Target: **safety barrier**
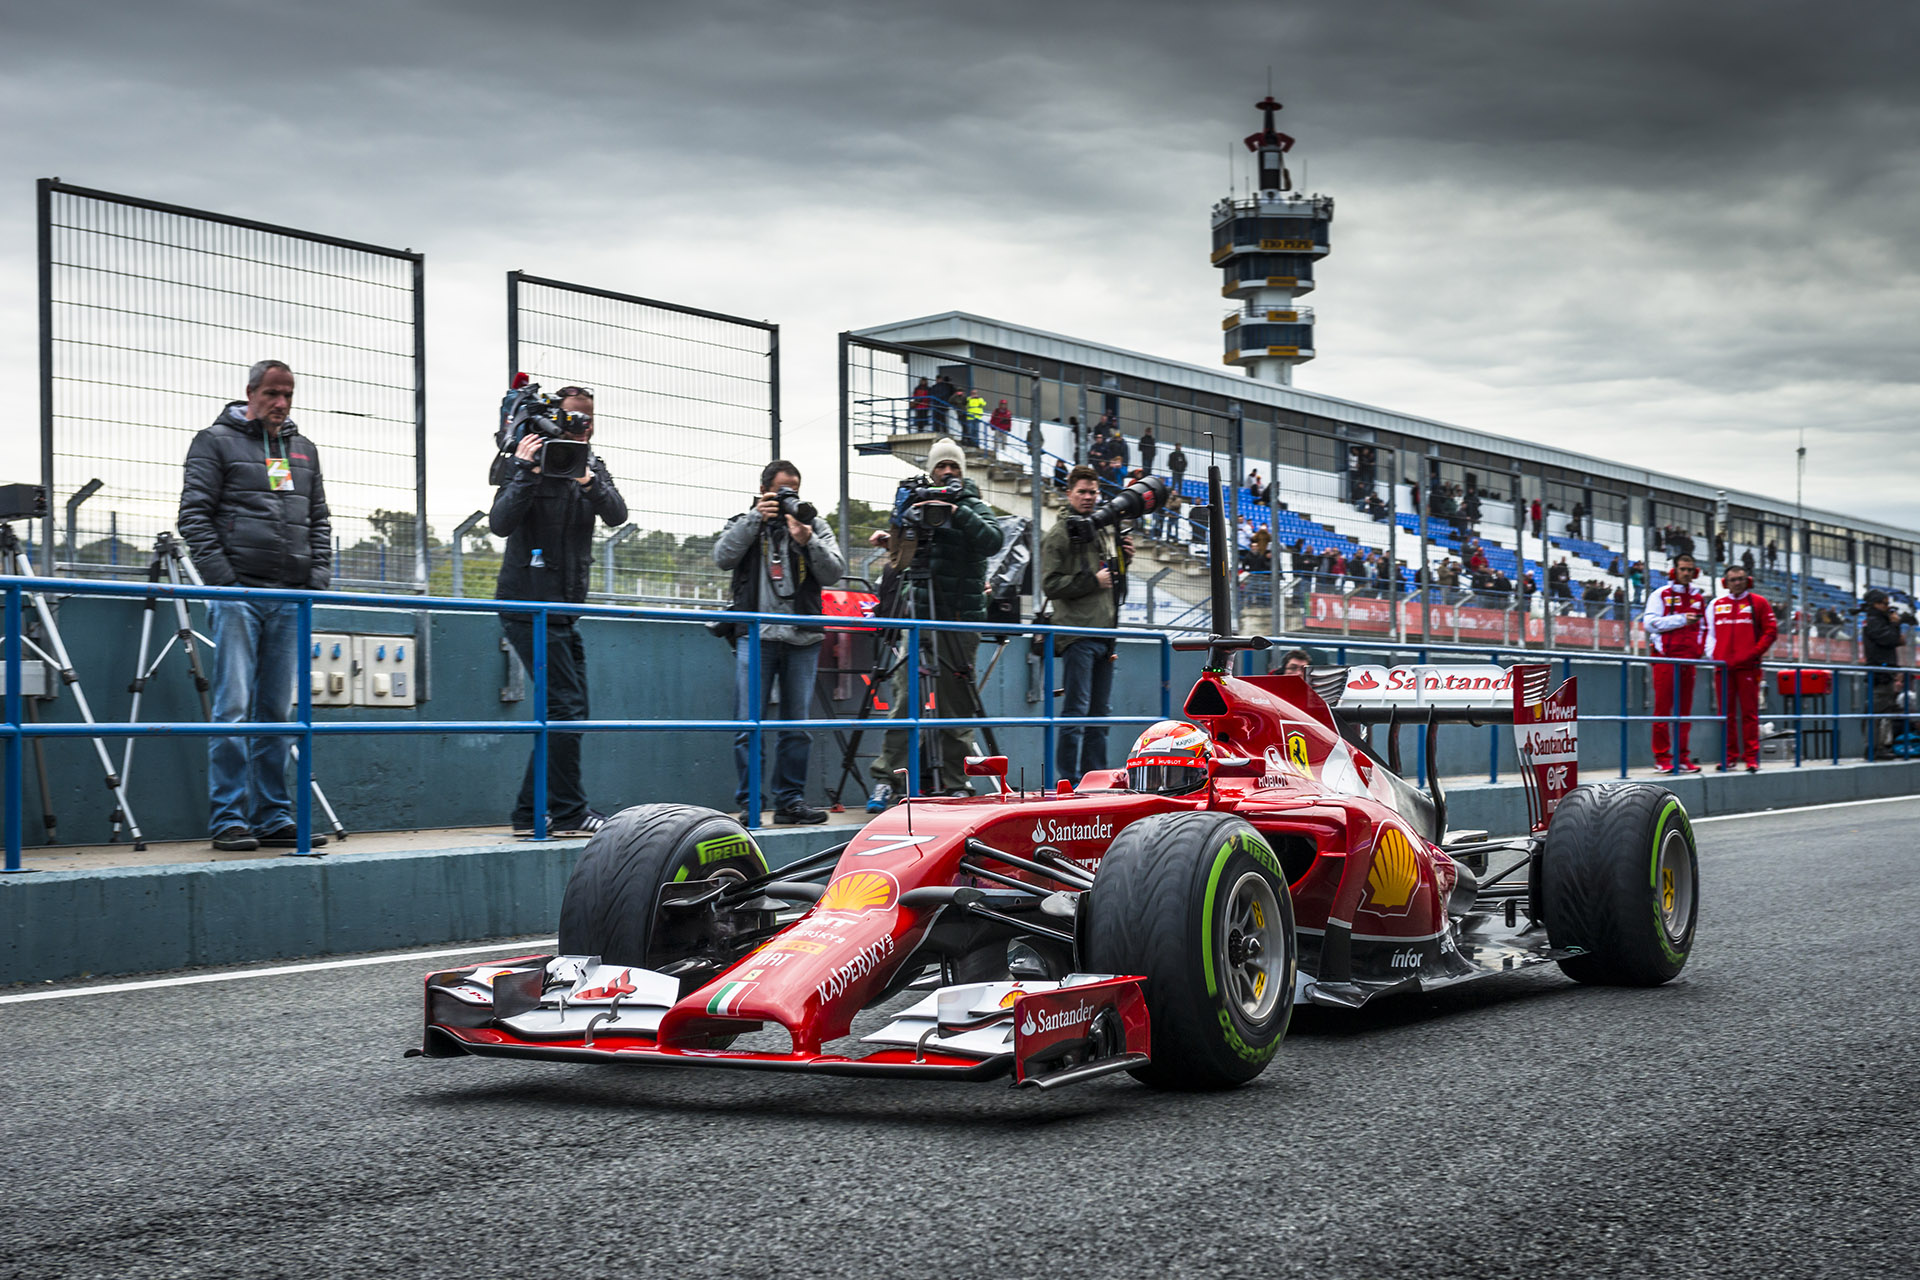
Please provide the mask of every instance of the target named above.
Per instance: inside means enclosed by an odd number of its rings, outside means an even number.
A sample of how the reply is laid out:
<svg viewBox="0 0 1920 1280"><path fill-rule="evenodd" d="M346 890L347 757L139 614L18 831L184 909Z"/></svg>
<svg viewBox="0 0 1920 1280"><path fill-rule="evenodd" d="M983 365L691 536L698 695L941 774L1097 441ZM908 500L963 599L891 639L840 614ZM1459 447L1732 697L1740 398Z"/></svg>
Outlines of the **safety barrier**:
<svg viewBox="0 0 1920 1280"><path fill-rule="evenodd" d="M907 631L908 706L921 709L919 657L922 631L1042 635L1043 713L1029 716L846 718L766 720L759 705L749 719L655 720L549 720L547 714L547 626L532 627L533 716L528 720L315 721L310 679L303 669L297 680L292 720L265 723L153 722L31 722L24 718L22 643L27 596L38 593L135 599L236 600L298 604L300 653L311 653L314 606L394 609L394 598L386 595L13 577L0 578L5 600L4 666L5 684L5 851L7 871L19 870L23 843L24 745L33 738L120 738L176 735L208 737L271 735L295 738L299 747L295 790L297 853L311 852L313 738L347 734L513 733L534 735L534 839L547 839L547 763L549 735L554 732L746 732L750 739L747 826L758 826L764 733L769 729L905 729L908 734L908 784L911 794L920 791L920 735L922 728L1033 727L1044 729L1044 778L1051 782L1057 732L1061 727L1145 724L1172 715L1172 638L1165 633L922 619L800 619L785 615L526 601L407 597L405 609L570 616L684 623L728 622L747 626L749 688L759 688L762 624ZM1086 636L1157 646L1160 654L1159 709L1156 715L1067 717L1056 713L1055 648L1059 639Z"/></svg>

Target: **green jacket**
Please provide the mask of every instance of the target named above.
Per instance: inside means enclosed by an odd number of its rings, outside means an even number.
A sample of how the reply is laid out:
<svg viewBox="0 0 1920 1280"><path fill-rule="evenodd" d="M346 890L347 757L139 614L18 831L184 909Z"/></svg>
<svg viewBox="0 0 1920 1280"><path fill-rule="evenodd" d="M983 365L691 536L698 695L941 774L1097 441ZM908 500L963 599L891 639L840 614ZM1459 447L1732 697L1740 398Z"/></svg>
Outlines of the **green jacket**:
<svg viewBox="0 0 1920 1280"><path fill-rule="evenodd" d="M901 592L914 591L914 617L969 621L986 621L985 584L987 562L1002 546L1002 527L990 508L981 498L973 480L963 481L965 495L956 506L948 524L932 532L929 569L934 601L930 604L925 594L927 584L901 582Z"/></svg>
<svg viewBox="0 0 1920 1280"><path fill-rule="evenodd" d="M1052 620L1055 625L1111 629L1118 625L1117 592L1099 584L1096 575L1104 561L1119 559L1110 527L1098 530L1092 542L1076 543L1069 538L1065 514L1041 538L1041 586L1051 603ZM1085 637L1056 637L1056 650L1065 648Z"/></svg>

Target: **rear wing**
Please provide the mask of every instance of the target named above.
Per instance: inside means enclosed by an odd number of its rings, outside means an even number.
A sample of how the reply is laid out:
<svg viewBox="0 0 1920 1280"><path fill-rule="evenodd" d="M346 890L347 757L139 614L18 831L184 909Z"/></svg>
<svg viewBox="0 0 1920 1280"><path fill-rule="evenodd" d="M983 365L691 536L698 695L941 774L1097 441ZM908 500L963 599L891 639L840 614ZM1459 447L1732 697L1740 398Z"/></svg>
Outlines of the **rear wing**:
<svg viewBox="0 0 1920 1280"><path fill-rule="evenodd" d="M1444 666L1427 664L1386 667L1370 665L1314 669L1306 679L1339 719L1355 725L1387 725L1388 768L1401 775L1398 727L1410 724L1426 727L1428 761L1436 761L1437 726L1444 723L1477 725L1512 724L1532 832L1544 831L1561 799L1578 784L1576 680L1570 678L1550 691L1550 667L1543 663L1524 663L1506 667L1490 664ZM1435 769L1429 768L1429 790L1444 817L1445 799Z"/></svg>

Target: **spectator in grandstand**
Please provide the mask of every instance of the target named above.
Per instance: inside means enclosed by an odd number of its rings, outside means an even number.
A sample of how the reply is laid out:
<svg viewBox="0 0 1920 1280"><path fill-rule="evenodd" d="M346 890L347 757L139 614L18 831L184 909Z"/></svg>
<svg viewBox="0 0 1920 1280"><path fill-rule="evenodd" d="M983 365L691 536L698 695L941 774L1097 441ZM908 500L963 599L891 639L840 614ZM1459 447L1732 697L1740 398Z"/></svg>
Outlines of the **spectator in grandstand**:
<svg viewBox="0 0 1920 1280"><path fill-rule="evenodd" d="M331 525L317 448L289 419L296 381L287 363L263 359L248 370L245 399L228 402L212 424L194 437L187 452L176 526L206 584L325 591L331 580ZM296 681L304 679L298 634L299 608L296 602L237 599L209 603L209 628L214 646L211 719L219 723L279 722L290 718ZM293 850L298 845L287 768L292 738L277 736L215 737L208 739L209 829L214 849L245 852L264 847ZM325 845L325 837L313 836L312 846Z"/></svg>
<svg viewBox="0 0 1920 1280"><path fill-rule="evenodd" d="M948 374L942 372L930 388L933 415L932 430L944 433L949 430L949 410L956 394L956 388Z"/></svg>
<svg viewBox="0 0 1920 1280"><path fill-rule="evenodd" d="M1523 573L1518 587L1519 597L1519 606L1522 612L1530 612L1532 600L1538 591L1538 586L1535 576L1530 569Z"/></svg>
<svg viewBox="0 0 1920 1280"><path fill-rule="evenodd" d="M923 432L929 430L932 400L933 396L928 380L922 376L910 396L912 431Z"/></svg>
<svg viewBox="0 0 1920 1280"><path fill-rule="evenodd" d="M1751 578L1755 570L1755 559L1752 549L1750 548L1743 551L1740 557L1740 562Z"/></svg>
<svg viewBox="0 0 1920 1280"><path fill-rule="evenodd" d="M1726 593L1716 598L1708 608L1706 644L1708 656L1721 665L1722 705L1726 718L1726 734L1721 771L1727 771L1743 761L1749 773L1759 770L1759 708L1761 662L1777 636L1777 622L1770 602L1752 590L1751 575L1738 565L1724 575Z"/></svg>
<svg viewBox="0 0 1920 1280"><path fill-rule="evenodd" d="M964 442L969 446L977 447L981 444L980 437L981 424L986 420L987 411L985 398L977 388L970 388L964 397Z"/></svg>
<svg viewBox="0 0 1920 1280"><path fill-rule="evenodd" d="M809 522L782 511L780 490L801 488L800 470L790 462L776 459L764 468L755 505L728 522L712 549L716 565L731 572L731 611L814 617L823 613L823 588L840 581L846 565L828 521L817 515ZM746 720L765 715L770 691L778 687L778 720L809 719L823 630L771 623L760 628L758 689L750 683L750 646L736 642L748 629L735 626L735 719ZM805 795L812 737L806 730L782 729L778 734L770 783L776 825L824 823L827 811L807 805ZM749 806L750 792L751 735L743 730L734 737L734 754L738 777L735 802L743 810Z"/></svg>
<svg viewBox="0 0 1920 1280"><path fill-rule="evenodd" d="M1377 452L1373 445L1360 445L1353 451L1354 465L1357 481L1366 490L1371 491L1376 482L1377 470Z"/></svg>
<svg viewBox="0 0 1920 1280"><path fill-rule="evenodd" d="M992 446L997 454L1006 454L1014 443L1011 434L1013 424L1011 411L1007 400L1003 398L999 402L989 418Z"/></svg>
<svg viewBox="0 0 1920 1280"><path fill-rule="evenodd" d="M1253 533L1250 548L1250 567L1257 572L1267 572L1271 566L1271 557L1272 535L1268 528L1263 526Z"/></svg>
<svg viewBox="0 0 1920 1280"><path fill-rule="evenodd" d="M1628 597L1624 587L1615 587L1611 593L1610 604L1606 617L1611 620L1621 620L1627 616Z"/></svg>
<svg viewBox="0 0 1920 1280"><path fill-rule="evenodd" d="M1586 509L1583 502L1576 500L1569 513L1568 533L1575 537L1585 538L1585 519Z"/></svg>
<svg viewBox="0 0 1920 1280"><path fill-rule="evenodd" d="M1176 489L1169 492L1165 505L1155 515L1155 521L1152 536L1159 540L1177 539L1182 520L1181 511L1186 504L1186 500Z"/></svg>
<svg viewBox="0 0 1920 1280"><path fill-rule="evenodd" d="M1265 502L1267 495L1267 488L1261 477L1259 470L1255 468L1249 472L1247 479L1248 496L1255 502Z"/></svg>
<svg viewBox="0 0 1920 1280"><path fill-rule="evenodd" d="M489 517L490 532L507 540L496 583L495 599L584 602L587 594L595 519L612 529L627 521L627 507L602 458L596 455L586 473L577 479L543 476L538 461L542 437L528 432L518 449L510 476L496 491ZM548 715L552 721L590 719L584 646L573 615L546 614ZM606 818L587 804L581 773L582 734L551 733L548 748L549 832L593 832ZM528 671L536 669L533 648L535 614L503 613L500 618L507 638ZM556 392L563 410L585 420L575 439L592 439L594 398L589 390L571 385ZM530 833L535 827L532 751L510 819L515 832Z"/></svg>
<svg viewBox="0 0 1920 1280"><path fill-rule="evenodd" d="M1770 571L1778 569L1778 546L1775 540L1769 539L1765 547L1764 555L1765 567Z"/></svg>
<svg viewBox="0 0 1920 1280"><path fill-rule="evenodd" d="M1716 565L1727 563L1726 545L1723 533L1717 532L1713 536L1712 542L1713 548L1713 558Z"/></svg>
<svg viewBox="0 0 1920 1280"><path fill-rule="evenodd" d="M1490 585L1491 603L1495 608L1506 609L1511 608L1513 604L1513 583L1503 570L1495 569L1492 574Z"/></svg>
<svg viewBox="0 0 1920 1280"><path fill-rule="evenodd" d="M1693 585L1700 571L1691 555L1677 555L1668 568L1668 582L1650 594L1641 618L1651 654L1657 657L1698 659L1705 655L1707 594ZM1657 662L1653 665L1654 713L1658 718L1652 726L1652 748L1657 770L1672 773L1699 773L1689 751L1690 722L1685 719L1692 711L1696 666ZM1681 716L1675 739L1671 717Z"/></svg>
<svg viewBox="0 0 1920 1280"><path fill-rule="evenodd" d="M1530 507L1530 520L1532 528L1532 533L1535 539L1541 539L1544 535L1544 514L1541 500L1537 497L1532 500Z"/></svg>
<svg viewBox="0 0 1920 1280"><path fill-rule="evenodd" d="M1384 597L1390 598L1396 594L1395 585L1398 579L1395 567L1383 553L1377 560L1375 566L1375 575L1376 591ZM1404 561L1399 567L1404 568Z"/></svg>
<svg viewBox="0 0 1920 1280"><path fill-rule="evenodd" d="M1150 427L1141 436L1139 442L1140 466L1149 475L1154 474L1154 467L1157 450L1157 442Z"/></svg>
<svg viewBox="0 0 1920 1280"><path fill-rule="evenodd" d="M1095 530L1091 540L1077 543L1070 536L1067 520L1059 520L1044 535L1040 551L1041 585L1051 602L1054 623L1064 626L1111 629L1118 625L1118 602L1125 593L1125 569L1133 549L1132 540L1108 527ZM1114 671L1114 641L1110 638L1074 636L1055 639L1063 668L1063 716L1107 716ZM1058 729L1055 764L1062 778L1078 781L1087 771L1109 767L1106 726L1068 726ZM1102 500L1099 479L1091 467L1079 467L1071 475L1067 501L1070 512L1084 517Z"/></svg>
<svg viewBox="0 0 1920 1280"><path fill-rule="evenodd" d="M1094 428L1093 441L1088 451L1088 464L1094 468L1103 484L1111 482L1115 468L1119 465L1121 450L1119 442L1110 436L1104 420Z"/></svg>
<svg viewBox="0 0 1920 1280"><path fill-rule="evenodd" d="M1002 527L967 476L965 454L953 440L937 440L928 453L929 474L936 486L961 481L964 495L948 506L946 522L928 531L927 579L899 581L899 608L910 609L914 618L979 622L986 621L985 579L988 560L1002 547ZM931 691L940 717L961 718L980 715L973 674L979 638L976 632L922 631L920 648L923 670L919 683L922 699ZM972 795L964 769L965 757L974 751L972 728L954 728L921 732L923 753L937 740L938 778L923 772L922 789L926 794ZM907 765L908 732L892 729L869 770L876 782L868 803L868 812L879 812L894 800L895 773ZM907 665L903 662L895 672L892 695L894 717L912 715ZM879 529L868 539L873 545L892 547L892 533Z"/></svg>
<svg viewBox="0 0 1920 1280"><path fill-rule="evenodd" d="M1177 440L1167 459L1171 484L1174 491L1179 492L1188 468L1188 460Z"/></svg>
<svg viewBox="0 0 1920 1280"><path fill-rule="evenodd" d="M1547 586L1549 596L1554 599L1570 600L1572 597L1570 569L1564 555L1547 569Z"/></svg>
<svg viewBox="0 0 1920 1280"><path fill-rule="evenodd" d="M1635 560L1628 568L1627 579L1631 601L1637 606L1643 598L1646 586L1646 567L1643 561Z"/></svg>
<svg viewBox="0 0 1920 1280"><path fill-rule="evenodd" d="M1250 518L1242 516L1236 523L1235 541L1238 561L1243 569L1250 567L1253 530Z"/></svg>
<svg viewBox="0 0 1920 1280"><path fill-rule="evenodd" d="M1364 499L1364 506L1368 515L1376 522L1387 522L1389 514L1386 505L1377 492L1369 491Z"/></svg>
<svg viewBox="0 0 1920 1280"><path fill-rule="evenodd" d="M1602 580L1594 579L1586 582L1583 586L1581 595L1582 611L1586 616L1598 618L1604 614L1609 595L1607 587Z"/></svg>
<svg viewBox="0 0 1920 1280"><path fill-rule="evenodd" d="M1056 490L1062 493L1066 492L1068 484L1069 468L1065 459L1056 457L1051 478L1053 486Z"/></svg>
<svg viewBox="0 0 1920 1280"><path fill-rule="evenodd" d="M1895 674L1902 639L1901 622L1914 623L1914 615L1896 615L1887 592L1876 588L1868 591L1863 598L1863 665L1878 668L1872 675L1872 711L1877 718L1870 725L1869 747L1865 757L1871 760L1891 760L1898 701L1898 681Z"/></svg>

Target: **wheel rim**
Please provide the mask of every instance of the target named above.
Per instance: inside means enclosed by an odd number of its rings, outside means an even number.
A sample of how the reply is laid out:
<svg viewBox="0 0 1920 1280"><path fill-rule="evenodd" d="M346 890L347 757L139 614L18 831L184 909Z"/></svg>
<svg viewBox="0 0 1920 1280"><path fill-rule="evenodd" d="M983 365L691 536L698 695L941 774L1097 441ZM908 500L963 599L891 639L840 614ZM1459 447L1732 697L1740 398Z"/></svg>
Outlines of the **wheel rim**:
<svg viewBox="0 0 1920 1280"><path fill-rule="evenodd" d="M1655 890L1662 926L1669 940L1677 944L1685 938L1691 920L1694 888L1692 859L1684 834L1678 829L1668 830L1662 841L1655 874Z"/></svg>
<svg viewBox="0 0 1920 1280"><path fill-rule="evenodd" d="M1226 924L1216 958L1217 966L1223 974L1227 997L1247 1021L1258 1022L1271 1015L1285 993L1286 940L1281 935L1282 916L1276 894L1267 879L1256 871L1247 871L1234 884L1227 898Z"/></svg>

